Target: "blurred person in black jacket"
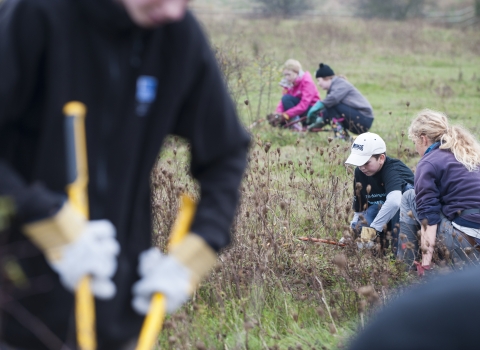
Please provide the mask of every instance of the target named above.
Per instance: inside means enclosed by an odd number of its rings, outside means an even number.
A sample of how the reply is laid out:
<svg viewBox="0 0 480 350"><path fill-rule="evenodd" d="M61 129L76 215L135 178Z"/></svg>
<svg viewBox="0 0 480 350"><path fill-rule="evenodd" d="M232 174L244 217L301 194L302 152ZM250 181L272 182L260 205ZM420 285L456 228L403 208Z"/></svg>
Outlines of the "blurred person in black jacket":
<svg viewBox="0 0 480 350"><path fill-rule="evenodd" d="M92 290L96 297L98 349L122 349L138 336L151 295L156 292L167 294L167 311L172 312L186 301L191 290L216 261L216 253L230 242L229 231L239 197L238 189L245 168L249 138L239 121L208 43L198 23L186 8L186 0L4 0L0 6L0 195L13 200L15 212L0 254L15 255L31 283L28 290L10 289L1 293L0 310L22 309L39 322L56 341L52 344L68 343L72 335L71 319L73 302L72 291L83 274L92 274ZM191 173L200 185L200 199L190 233L178 249L182 256L166 256L151 247L150 175L163 141L169 133L184 137L191 145ZM74 99L87 105L86 131L89 175L88 193L90 221L86 221L71 208L65 192L67 177L63 106ZM23 320L8 312L1 312L0 347L19 349L47 349L52 347Z"/></svg>

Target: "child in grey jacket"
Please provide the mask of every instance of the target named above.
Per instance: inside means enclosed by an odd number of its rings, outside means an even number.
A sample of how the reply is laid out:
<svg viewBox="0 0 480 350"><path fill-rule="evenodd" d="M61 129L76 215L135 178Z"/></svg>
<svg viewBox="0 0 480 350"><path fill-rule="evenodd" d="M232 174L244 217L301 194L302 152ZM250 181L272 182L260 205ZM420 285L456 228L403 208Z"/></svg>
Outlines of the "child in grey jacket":
<svg viewBox="0 0 480 350"><path fill-rule="evenodd" d="M345 78L335 75L334 71L326 64L320 63L319 68L316 73L317 83L322 89L327 90L327 96L322 101L318 101L309 111L307 117L307 122L309 125L309 129L321 127L330 123L334 124L336 128L336 137L345 138L346 134L343 130L348 130L356 134L366 133L370 129L374 118L372 106L364 96L349 82Z"/></svg>

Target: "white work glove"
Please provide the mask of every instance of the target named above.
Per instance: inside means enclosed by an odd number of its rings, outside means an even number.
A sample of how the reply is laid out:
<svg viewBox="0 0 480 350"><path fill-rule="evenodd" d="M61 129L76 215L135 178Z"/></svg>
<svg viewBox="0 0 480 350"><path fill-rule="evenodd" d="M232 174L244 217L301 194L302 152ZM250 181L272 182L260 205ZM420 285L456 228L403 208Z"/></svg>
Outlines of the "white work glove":
<svg viewBox="0 0 480 350"><path fill-rule="evenodd" d="M371 249L375 247L375 243L372 241L365 242L359 241L357 241L357 247L359 250L366 249Z"/></svg>
<svg viewBox="0 0 480 350"><path fill-rule="evenodd" d="M93 294L101 299L110 299L115 295L116 291L115 285L111 279L115 273L117 268L117 262L116 258L120 251L120 246L118 242L115 238L116 232L115 228L111 222L107 220L88 221L83 231L78 239L64 247L62 259L56 261L50 262L51 267L59 274L62 283L69 291L74 291L82 277L87 275L91 276L90 288Z"/></svg>
<svg viewBox="0 0 480 350"><path fill-rule="evenodd" d="M187 301L202 279L215 264L217 259L217 255L209 245L199 236L193 233L189 233L181 242L170 249L168 256L163 254L156 248L152 248L140 254L138 270L141 279L133 285L132 290L133 297L132 302L132 307L140 314L144 315L148 313L150 303L152 298L155 293L162 293L166 298L166 308L168 313L172 313L178 309L181 305Z"/></svg>
<svg viewBox="0 0 480 350"><path fill-rule="evenodd" d="M174 257L162 254L158 248L152 248L140 254L138 271L141 278L133 287L133 295L132 306L138 313L143 315L147 314L153 294L160 291L166 298L167 304L166 308L168 313L172 313L187 301L190 295L190 273L188 269L180 264Z"/></svg>
<svg viewBox="0 0 480 350"><path fill-rule="evenodd" d="M87 221L66 202L60 210L54 216L31 223L25 224L23 228L24 233L42 250L49 265L59 274L61 282L67 290L74 291L82 277L91 275L91 289L94 295L103 299L109 299L115 295L116 289L111 279L117 268L116 256L119 254L120 248L119 244L115 238L116 230L109 220Z"/></svg>

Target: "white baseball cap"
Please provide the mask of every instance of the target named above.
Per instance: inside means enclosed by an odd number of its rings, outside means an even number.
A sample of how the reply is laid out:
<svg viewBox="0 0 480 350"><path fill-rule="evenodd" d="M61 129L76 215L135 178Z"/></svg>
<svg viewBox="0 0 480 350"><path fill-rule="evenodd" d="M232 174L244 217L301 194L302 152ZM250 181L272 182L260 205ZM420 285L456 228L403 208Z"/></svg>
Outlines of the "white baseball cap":
<svg viewBox="0 0 480 350"><path fill-rule="evenodd" d="M351 153L345 163L350 164L357 166L362 166L370 159L372 155L381 154L386 152L386 145L383 139L378 135L374 133L367 132L357 136L352 145L351 149Z"/></svg>

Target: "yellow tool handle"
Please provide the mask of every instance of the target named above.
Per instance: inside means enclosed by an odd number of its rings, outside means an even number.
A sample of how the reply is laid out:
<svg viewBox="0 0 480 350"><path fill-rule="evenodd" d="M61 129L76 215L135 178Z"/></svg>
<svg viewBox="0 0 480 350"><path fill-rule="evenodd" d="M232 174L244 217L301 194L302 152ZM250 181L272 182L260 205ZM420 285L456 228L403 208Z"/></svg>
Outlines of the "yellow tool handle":
<svg viewBox="0 0 480 350"><path fill-rule="evenodd" d="M87 219L89 218L88 194L88 168L85 125L86 108L84 104L75 100L66 104L63 109L66 120L65 124L67 157L69 183L67 189L69 200L73 207ZM90 276L85 276L80 281L75 292L75 310L77 341L80 350L95 350L97 346L96 342L95 319L95 304L93 295L90 289Z"/></svg>
<svg viewBox="0 0 480 350"><path fill-rule="evenodd" d="M75 292L75 314L77 338L77 342L80 350L95 350L97 346L96 341L95 318L95 306L93 294L91 293L90 286L90 277L85 275L81 280Z"/></svg>
<svg viewBox="0 0 480 350"><path fill-rule="evenodd" d="M66 104L63 109L64 114L66 118L65 123L65 132L67 159L67 168L68 184L66 188L69 200L73 207L87 219L89 218L88 191L88 169L85 126L86 107L83 103L74 101Z"/></svg>
<svg viewBox="0 0 480 350"><path fill-rule="evenodd" d="M163 322L166 314L166 299L164 295L160 293L156 293L152 298L150 306L149 311L144 321L140 334L139 340L137 345L136 350L151 350L155 344L155 341L159 334L163 326Z"/></svg>
<svg viewBox="0 0 480 350"><path fill-rule="evenodd" d="M181 204L180 209L175 222L172 228L171 234L169 238L168 246L168 250L170 250L176 245L180 243L185 237L188 233L190 229L192 223L196 208L196 204L190 195L184 194L181 197Z"/></svg>
<svg viewBox="0 0 480 350"><path fill-rule="evenodd" d="M144 321L141 331L138 344L135 350L150 350L153 348L156 339L162 328L166 312L166 298L160 293L156 293L152 298L149 311ZM181 206L170 236L168 244L168 249L169 249L181 242L188 233L192 223L196 207L195 201L190 196L183 194L181 198Z"/></svg>

